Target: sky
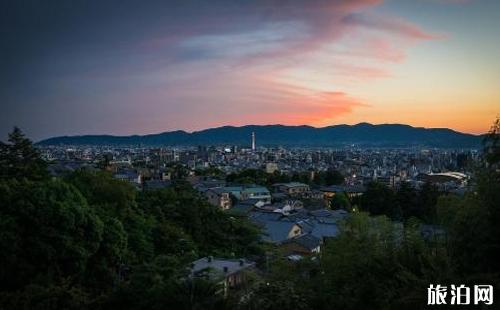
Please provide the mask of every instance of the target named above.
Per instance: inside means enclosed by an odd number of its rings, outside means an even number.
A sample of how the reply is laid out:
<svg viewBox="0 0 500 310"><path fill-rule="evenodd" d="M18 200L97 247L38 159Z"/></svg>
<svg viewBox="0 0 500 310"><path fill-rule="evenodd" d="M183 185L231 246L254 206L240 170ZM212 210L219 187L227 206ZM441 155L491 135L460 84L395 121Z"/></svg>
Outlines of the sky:
<svg viewBox="0 0 500 310"><path fill-rule="evenodd" d="M0 135L3 139L13 126L18 126L35 140L61 135L106 134L121 135L155 133L180 129L190 131L226 125L267 124L308 125L319 127L341 124L372 123L401 123L419 127L446 128L477 134L486 132L500 111L500 0L283 0L169 1L149 0L67 1L59 0L43 1L7 0L0 3Z"/></svg>

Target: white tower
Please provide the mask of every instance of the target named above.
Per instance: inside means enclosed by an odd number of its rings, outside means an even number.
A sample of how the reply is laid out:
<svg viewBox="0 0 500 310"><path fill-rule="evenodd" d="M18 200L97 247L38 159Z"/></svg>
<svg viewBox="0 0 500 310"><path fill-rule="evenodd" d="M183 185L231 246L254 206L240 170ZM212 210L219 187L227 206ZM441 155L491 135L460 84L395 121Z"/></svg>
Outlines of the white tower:
<svg viewBox="0 0 500 310"><path fill-rule="evenodd" d="M255 151L256 147L256 141L255 132L252 132L252 151Z"/></svg>

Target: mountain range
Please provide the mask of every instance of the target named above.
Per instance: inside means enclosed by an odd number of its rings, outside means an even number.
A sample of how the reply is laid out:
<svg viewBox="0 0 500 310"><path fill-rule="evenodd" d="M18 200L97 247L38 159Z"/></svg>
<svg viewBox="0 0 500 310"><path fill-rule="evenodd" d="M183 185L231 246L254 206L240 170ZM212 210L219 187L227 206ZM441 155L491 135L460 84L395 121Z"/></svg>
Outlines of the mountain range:
<svg viewBox="0 0 500 310"><path fill-rule="evenodd" d="M319 128L308 126L263 125L249 125L238 127L226 126L196 131L191 133L180 130L155 134L123 136L99 135L63 136L50 138L36 143L40 145L70 145L149 146L178 146L201 145L233 145L250 146L252 131L256 136L257 145L274 146L342 146L349 145L383 147L402 146L453 147L478 147L481 143L481 136L463 133L445 128L425 128L399 124L385 124L375 125L367 123L360 123L355 125L336 125Z"/></svg>

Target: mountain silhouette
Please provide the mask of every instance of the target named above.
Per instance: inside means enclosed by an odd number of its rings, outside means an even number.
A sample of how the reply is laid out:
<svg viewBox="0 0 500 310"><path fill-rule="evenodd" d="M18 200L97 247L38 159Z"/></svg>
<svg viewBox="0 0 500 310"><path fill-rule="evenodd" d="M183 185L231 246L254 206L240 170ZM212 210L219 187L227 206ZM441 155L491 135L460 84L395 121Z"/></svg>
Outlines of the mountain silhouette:
<svg viewBox="0 0 500 310"><path fill-rule="evenodd" d="M337 125L319 128L308 126L266 125L226 126L197 131L190 133L179 130L154 134L125 136L97 135L65 136L51 138L38 142L39 145L94 145L125 146L178 146L201 145L236 145L249 146L251 142L251 133L255 132L258 145L271 146L341 146L350 145L382 147L413 146L444 147L478 147L481 142L481 136L463 133L445 128L425 128L399 124L385 124L375 125L367 123L361 123L354 125Z"/></svg>

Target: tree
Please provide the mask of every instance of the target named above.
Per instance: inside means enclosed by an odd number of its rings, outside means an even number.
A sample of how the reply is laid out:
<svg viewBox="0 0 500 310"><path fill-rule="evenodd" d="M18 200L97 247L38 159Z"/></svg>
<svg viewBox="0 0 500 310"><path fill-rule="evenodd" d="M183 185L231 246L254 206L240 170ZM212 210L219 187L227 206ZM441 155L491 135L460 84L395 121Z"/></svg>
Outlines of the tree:
<svg viewBox="0 0 500 310"><path fill-rule="evenodd" d="M97 252L102 239L103 229L103 224L90 209L85 200L75 188L60 181L49 181L35 184L26 180L13 180L0 183L0 199L1 203L0 212L0 247L4 249L0 255L0 289L5 290L15 290L20 289L33 282L43 285L56 284L68 277L72 278L77 283L83 279L83 274L88 264L88 259Z"/></svg>
<svg viewBox="0 0 500 310"><path fill-rule="evenodd" d="M408 219L412 217L422 218L422 211L418 202L418 193L409 183L403 182L396 193L397 211L395 213L395 218L400 219Z"/></svg>
<svg viewBox="0 0 500 310"><path fill-rule="evenodd" d="M355 213L343 226L341 235L330 242L324 247L320 264L321 271L317 277L314 288L319 291L318 298L315 302L314 308L331 309L378 309L388 304L393 296L397 284L394 275L398 269L392 254L395 247L395 242L392 225L386 217L371 218L365 213Z"/></svg>
<svg viewBox="0 0 500 310"><path fill-rule="evenodd" d="M351 205L349 200L345 193L341 192L334 195L331 200L330 203L332 209L342 209L349 210Z"/></svg>
<svg viewBox="0 0 500 310"><path fill-rule="evenodd" d="M334 170L330 169L326 171L325 178L325 184L328 185L340 185L344 183L344 177L338 170Z"/></svg>
<svg viewBox="0 0 500 310"><path fill-rule="evenodd" d="M497 118L493 124L488 134L484 137L483 142L484 149L483 152L485 156L486 162L491 165L497 165L500 161L500 118Z"/></svg>
<svg viewBox="0 0 500 310"><path fill-rule="evenodd" d="M377 182L370 182L367 186L366 192L361 196L360 206L362 210L367 211L372 215L386 215L392 218L398 218L400 213L398 206L396 202L396 198L393 191L385 185L381 183Z"/></svg>
<svg viewBox="0 0 500 310"><path fill-rule="evenodd" d="M345 180L343 175L338 170L330 169L329 169L325 172L317 172L315 175L314 180L313 180L315 184L320 185L339 185L343 184Z"/></svg>
<svg viewBox="0 0 500 310"><path fill-rule="evenodd" d="M238 306L237 309L258 309L262 310L283 309L292 309L301 310L310 309L304 296L300 294L293 283L289 282L273 281L268 282L260 282L253 290L250 296L246 296Z"/></svg>
<svg viewBox="0 0 500 310"><path fill-rule="evenodd" d="M430 182L425 182L421 188L418 194L418 200L419 208L421 211L421 215L422 215L421 219L429 223L432 223L436 221L436 206L438 198L441 194L438 188Z"/></svg>
<svg viewBox="0 0 500 310"><path fill-rule="evenodd" d="M485 161L477 170L474 176L476 185L473 191L468 193L463 197L451 195L439 198L437 204L437 221L443 224L447 231L448 239L447 250L453 263L456 267L457 276L466 280L478 282L500 283L500 268L498 262L500 258L500 225L498 225L500 218L500 171L496 168L500 159L495 155L498 150L498 118L484 141L484 149Z"/></svg>
<svg viewBox="0 0 500 310"><path fill-rule="evenodd" d="M13 131L9 134L8 141L9 143L0 142L0 178L7 179L15 178L17 179L26 178L32 180L42 180L48 178L48 173L46 169L46 164L40 157L39 151L35 148L30 140L26 138L22 132L18 127L14 127Z"/></svg>

